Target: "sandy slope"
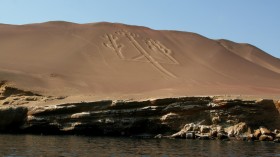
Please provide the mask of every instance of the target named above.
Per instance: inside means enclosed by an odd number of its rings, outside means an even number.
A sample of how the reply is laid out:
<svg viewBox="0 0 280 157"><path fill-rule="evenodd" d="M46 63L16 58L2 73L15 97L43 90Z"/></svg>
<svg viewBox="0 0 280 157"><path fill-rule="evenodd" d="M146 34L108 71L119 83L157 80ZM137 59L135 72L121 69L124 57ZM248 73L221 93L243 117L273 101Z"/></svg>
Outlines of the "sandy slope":
<svg viewBox="0 0 280 157"><path fill-rule="evenodd" d="M142 27L108 23L78 24L63 22L48 22L46 23L16 26L12 25L0 25L0 80L7 80L12 85L20 89L29 90L42 94L57 96L59 95L72 96L78 95L102 97L134 98L143 97L157 97L187 95L255 95L276 96L280 94L280 60L251 45L245 44L240 44L225 40L212 40L194 33L171 31L158 31Z"/></svg>

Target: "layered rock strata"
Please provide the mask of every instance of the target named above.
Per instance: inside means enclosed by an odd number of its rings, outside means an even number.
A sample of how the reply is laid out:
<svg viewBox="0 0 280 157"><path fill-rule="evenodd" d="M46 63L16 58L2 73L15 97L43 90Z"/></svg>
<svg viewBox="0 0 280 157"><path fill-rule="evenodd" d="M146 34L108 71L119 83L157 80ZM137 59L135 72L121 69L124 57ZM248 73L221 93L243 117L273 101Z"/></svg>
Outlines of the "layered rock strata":
<svg viewBox="0 0 280 157"><path fill-rule="evenodd" d="M180 97L178 98L170 98L138 101L106 100L90 102L69 103L45 106L37 106L23 105L19 106L3 105L0 109L0 114L1 118L0 125L0 131L8 133L21 133L44 134L69 134L92 135L123 136L153 136L158 134L167 135L173 135L171 137L187 136L191 137L188 131L196 131L195 134L200 135L202 139L205 133L218 133L222 131L227 137L253 134L253 130L260 129L261 134L256 136L259 138L262 135L266 135L265 130L259 128L262 126L273 130L280 128L280 118L278 108L279 102L271 100L251 100L229 99L221 99L214 97Z"/></svg>

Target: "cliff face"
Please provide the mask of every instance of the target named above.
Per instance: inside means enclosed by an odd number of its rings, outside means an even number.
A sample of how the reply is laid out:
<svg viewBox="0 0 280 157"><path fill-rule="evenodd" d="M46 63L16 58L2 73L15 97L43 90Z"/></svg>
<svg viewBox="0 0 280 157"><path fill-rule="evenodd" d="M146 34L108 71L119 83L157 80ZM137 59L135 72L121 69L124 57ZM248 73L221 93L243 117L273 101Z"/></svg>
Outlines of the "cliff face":
<svg viewBox="0 0 280 157"><path fill-rule="evenodd" d="M45 106L26 106L16 107L4 106L0 108L1 116L0 127L2 132L32 133L39 134L72 134L95 135L133 136L147 134L151 135L162 134L172 134L180 130L188 123L197 123L206 125L219 126L223 128L227 128L243 122L252 130L263 126L272 129L279 129L280 124L279 107L279 102L273 102L273 100L255 100L225 99L220 99L213 97L182 97L178 98L170 98L141 101L116 101L108 100L92 102L85 102L64 104Z"/></svg>

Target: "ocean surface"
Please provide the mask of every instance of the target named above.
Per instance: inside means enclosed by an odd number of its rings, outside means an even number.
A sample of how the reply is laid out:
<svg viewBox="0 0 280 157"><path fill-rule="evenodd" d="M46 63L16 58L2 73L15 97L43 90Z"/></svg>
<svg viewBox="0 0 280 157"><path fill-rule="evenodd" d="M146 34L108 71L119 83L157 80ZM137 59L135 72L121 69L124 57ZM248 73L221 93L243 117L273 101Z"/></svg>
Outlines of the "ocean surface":
<svg viewBox="0 0 280 157"><path fill-rule="evenodd" d="M220 157L261 156L265 156L269 157L274 156L280 156L280 144L268 142L254 142L232 141L225 141L211 140L207 141L197 140L165 139L146 139L124 138L96 137L72 136L51 136L29 135L0 135L0 156L12 157L17 156L21 157L30 156L38 157L42 156L61 157L88 157L131 157L151 157L155 156L162 157L183 157L187 156L194 157L207 156Z"/></svg>

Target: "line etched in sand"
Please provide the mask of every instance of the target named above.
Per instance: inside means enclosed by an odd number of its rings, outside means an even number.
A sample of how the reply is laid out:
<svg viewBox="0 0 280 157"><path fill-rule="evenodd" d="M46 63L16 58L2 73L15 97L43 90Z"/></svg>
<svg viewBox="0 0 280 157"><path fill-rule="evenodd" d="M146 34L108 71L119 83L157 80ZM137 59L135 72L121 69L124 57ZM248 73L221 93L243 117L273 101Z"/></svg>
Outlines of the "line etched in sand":
<svg viewBox="0 0 280 157"><path fill-rule="evenodd" d="M164 46L163 44L158 41L151 39L146 39L146 42L145 43L147 44L151 51L158 51L160 52L170 60L172 64L179 64L177 60L171 56L172 51Z"/></svg>
<svg viewBox="0 0 280 157"><path fill-rule="evenodd" d="M124 59L124 57L121 51L121 48L124 46L120 44L117 44L118 37L112 34L105 34L104 38L109 42L107 43L103 43L104 45L105 46L114 50L118 56L122 59Z"/></svg>
<svg viewBox="0 0 280 157"><path fill-rule="evenodd" d="M103 61L106 66L110 68L110 66L106 61L104 57L101 53L100 49L96 44L89 40L84 38L85 37L82 37L76 34L71 34L71 36L83 41L88 44L98 49L97 50L97 51L100 56L101 56ZM90 58L91 57L87 54L85 54L86 56Z"/></svg>
<svg viewBox="0 0 280 157"><path fill-rule="evenodd" d="M135 37L138 37L139 35L123 30L121 31L116 32L117 34L122 35L128 38L129 40L133 45L139 52L141 54L154 66L157 70L166 76L173 78L175 78L177 77L162 66L161 65L161 64L156 61L157 60L153 58L142 46L136 41ZM137 59L138 58L142 56L140 56L135 59Z"/></svg>

